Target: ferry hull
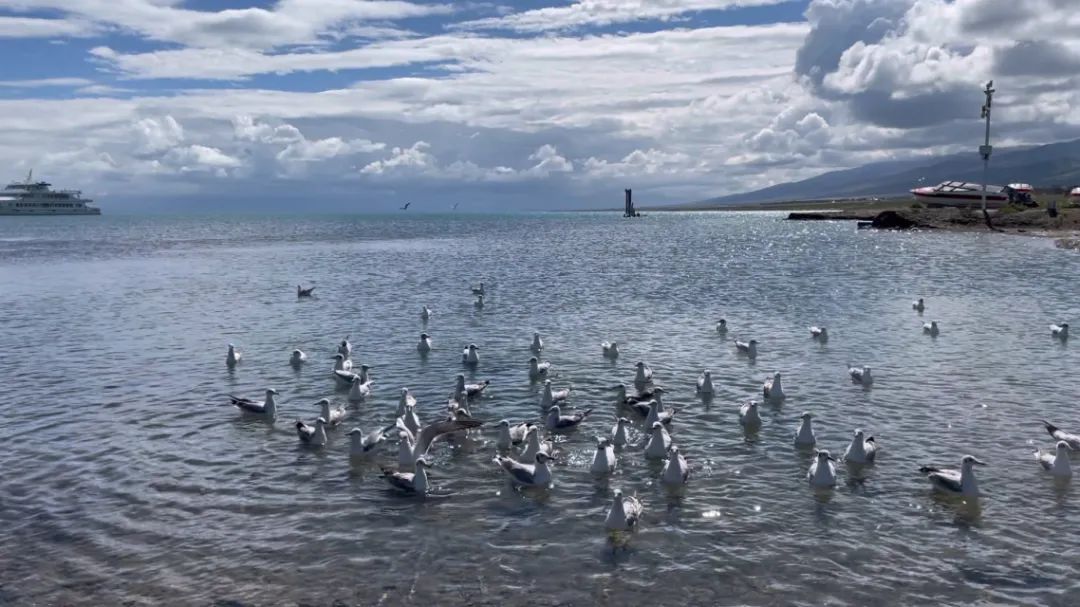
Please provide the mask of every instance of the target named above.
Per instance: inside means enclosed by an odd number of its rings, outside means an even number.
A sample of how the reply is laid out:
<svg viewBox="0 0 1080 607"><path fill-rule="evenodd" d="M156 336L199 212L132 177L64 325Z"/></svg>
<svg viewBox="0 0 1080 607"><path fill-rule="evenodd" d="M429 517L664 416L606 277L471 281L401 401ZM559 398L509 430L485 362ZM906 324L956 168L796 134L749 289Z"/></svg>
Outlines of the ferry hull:
<svg viewBox="0 0 1080 607"><path fill-rule="evenodd" d="M0 207L0 216L49 216L72 215L101 215L101 209L94 207L89 207L82 209L38 209L16 208L8 208Z"/></svg>

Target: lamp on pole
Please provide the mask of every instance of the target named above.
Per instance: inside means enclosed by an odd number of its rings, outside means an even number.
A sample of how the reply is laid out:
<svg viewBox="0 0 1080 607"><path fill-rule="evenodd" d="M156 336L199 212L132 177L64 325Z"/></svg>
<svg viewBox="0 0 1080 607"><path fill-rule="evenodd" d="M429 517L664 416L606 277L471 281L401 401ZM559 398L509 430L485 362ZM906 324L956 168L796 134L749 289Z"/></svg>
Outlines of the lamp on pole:
<svg viewBox="0 0 1080 607"><path fill-rule="evenodd" d="M985 119L985 140L984 145L980 146L979 150L984 162L981 199L981 206L984 217L988 227L992 227L987 208L986 198L987 192L988 168L989 161L992 151L992 147L990 144L990 124L992 101L992 96L995 91L993 88L993 81L991 80L985 85L984 92L986 98L985 103L982 107L981 117Z"/></svg>

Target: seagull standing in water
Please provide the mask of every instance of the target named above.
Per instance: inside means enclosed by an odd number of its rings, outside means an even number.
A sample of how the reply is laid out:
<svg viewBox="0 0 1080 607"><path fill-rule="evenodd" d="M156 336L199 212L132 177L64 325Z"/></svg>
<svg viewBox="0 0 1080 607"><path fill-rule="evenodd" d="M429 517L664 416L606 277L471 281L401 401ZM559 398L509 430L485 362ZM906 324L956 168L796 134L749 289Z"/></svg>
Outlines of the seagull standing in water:
<svg viewBox="0 0 1080 607"><path fill-rule="evenodd" d="M413 465L413 472L400 472L386 467L382 467L383 478L394 488L411 495L425 495L429 489L429 482L426 470L432 466L425 458L417 458Z"/></svg>
<svg viewBox="0 0 1080 607"><path fill-rule="evenodd" d="M231 403L243 412L247 414L262 416L272 420L276 417L276 403L273 397L279 393L274 389L267 389L265 392L265 400L261 402L254 401L250 399L241 397L229 396Z"/></svg>
<svg viewBox="0 0 1080 607"><path fill-rule="evenodd" d="M923 298L920 298L913 302L912 303L912 308L921 314L925 309L925 303Z"/></svg>
<svg viewBox="0 0 1080 607"><path fill-rule="evenodd" d="M478 347L474 344L470 344L463 350L462 357L462 363L466 365L474 366L479 363Z"/></svg>
<svg viewBox="0 0 1080 607"><path fill-rule="evenodd" d="M531 424L525 422L518 424L512 426L508 420L504 419L497 424L498 432L496 443L496 448L503 450L507 450L511 449L513 445L519 444L525 441Z"/></svg>
<svg viewBox="0 0 1080 607"><path fill-rule="evenodd" d="M308 358L306 353L299 349L294 349L291 354L290 360L290 364L294 366L300 366L306 362Z"/></svg>
<svg viewBox="0 0 1080 607"><path fill-rule="evenodd" d="M501 467L515 484L526 486L539 487L549 485L553 479L547 462L554 458L543 452L539 452L534 457L534 464L526 464L505 456L497 456L493 461Z"/></svg>
<svg viewBox="0 0 1080 607"><path fill-rule="evenodd" d="M341 405L332 409L330 400L325 398L319 400L315 405L320 407L321 411L320 417L326 421L327 425L333 427L339 425L346 417L348 412L345 406Z"/></svg>
<svg viewBox="0 0 1080 607"><path fill-rule="evenodd" d="M420 333L420 339L417 345L417 349L421 354L425 354L429 353L432 349L432 343L430 337L427 333Z"/></svg>
<svg viewBox="0 0 1080 607"><path fill-rule="evenodd" d="M425 304L422 308L420 315L421 319L426 322L430 319L434 312Z"/></svg>
<svg viewBox="0 0 1080 607"><path fill-rule="evenodd" d="M601 344L603 355L605 358L612 359L617 359L620 353L617 342L606 342L606 341Z"/></svg>
<svg viewBox="0 0 1080 607"><path fill-rule="evenodd" d="M714 387L712 382L711 373L708 369L705 369L697 381L697 387L696 391L699 396L712 396L714 392Z"/></svg>
<svg viewBox="0 0 1080 607"><path fill-rule="evenodd" d="M530 380L536 380L548 377L551 372L551 362L540 362L538 358L534 356L529 359L529 374Z"/></svg>
<svg viewBox="0 0 1080 607"><path fill-rule="evenodd" d="M1048 433L1056 440L1066 442L1073 451L1080 451L1080 436L1063 431L1054 425L1044 420L1042 421Z"/></svg>
<svg viewBox="0 0 1080 607"><path fill-rule="evenodd" d="M807 473L807 478L810 485L816 488L830 488L836 486L836 477L835 460L827 450L819 450Z"/></svg>
<svg viewBox="0 0 1080 607"><path fill-rule="evenodd" d="M686 484L690 471L687 462L680 452L677 446L673 445L669 447L667 460L661 473L661 482L670 487L680 487Z"/></svg>
<svg viewBox="0 0 1080 607"><path fill-rule="evenodd" d="M846 463L850 463L862 465L873 464L875 460L877 451L877 446L874 437L865 437L863 430L856 428L852 441L846 449L843 458Z"/></svg>
<svg viewBox="0 0 1080 607"><path fill-rule="evenodd" d="M746 356L751 360L756 359L757 353L757 340L752 339L746 342L735 340L734 343L739 354Z"/></svg>
<svg viewBox="0 0 1080 607"><path fill-rule="evenodd" d="M319 417L313 426L298 420L294 423L299 438L303 443L314 446L324 446L327 442L327 436L325 431L326 419Z"/></svg>
<svg viewBox="0 0 1080 607"><path fill-rule="evenodd" d="M764 400L774 403L782 402L786 398L781 383L781 376L780 372L775 372L772 379L765 382L763 386L763 394Z"/></svg>
<svg viewBox="0 0 1080 607"><path fill-rule="evenodd" d="M534 331L532 343L530 347L531 351L538 355L542 352L544 346L540 334Z"/></svg>
<svg viewBox="0 0 1080 607"><path fill-rule="evenodd" d="M545 420L546 428L550 431L565 431L574 429L584 421L592 410L591 407L587 409L567 415L562 415L560 406L556 404L551 407Z"/></svg>
<svg viewBox="0 0 1080 607"><path fill-rule="evenodd" d="M227 366L234 366L239 363L242 357L242 353L235 348L234 344L229 343L228 346L228 350L226 358L226 362Z"/></svg>
<svg viewBox="0 0 1080 607"><path fill-rule="evenodd" d="M539 436L539 428L534 425L530 425L526 432L526 446L521 457L521 461L533 461L536 454L542 452L550 456L554 456L554 442L550 439L541 440Z"/></svg>
<svg viewBox="0 0 1080 607"><path fill-rule="evenodd" d="M617 417L616 422L612 429L612 436L611 440L613 445L617 447L622 447L629 443L627 432L627 427L629 423L628 419L624 417Z"/></svg>
<svg viewBox="0 0 1080 607"><path fill-rule="evenodd" d="M820 342L824 342L828 341L828 333L825 327L812 326L809 330L812 338Z"/></svg>
<svg viewBox="0 0 1080 607"><path fill-rule="evenodd" d="M597 437L597 445L590 469L591 474L599 476L610 474L615 470L617 460L615 454L613 445L610 438L604 437Z"/></svg>
<svg viewBox="0 0 1080 607"><path fill-rule="evenodd" d="M399 434L403 444L399 449L399 463L403 469L407 469L418 459L426 456L432 443L436 438L445 434L481 427L482 422L470 419L456 419L436 422L423 427L418 433L413 433L404 427L403 423L396 426L402 430Z"/></svg>
<svg viewBox="0 0 1080 607"><path fill-rule="evenodd" d="M393 430L396 426L388 426L366 434L358 427L354 427L347 433L350 438L350 457L362 457L371 453L374 448L384 441L387 433Z"/></svg>
<svg viewBox="0 0 1080 607"><path fill-rule="evenodd" d="M816 445L816 437L812 425L812 421L813 415L809 412L804 412L801 417L801 422L794 438L794 445L798 448L810 448Z"/></svg>
<svg viewBox="0 0 1080 607"><path fill-rule="evenodd" d="M759 405L754 401L750 401L740 407L739 414L739 420L741 425L748 430L753 430L759 428L763 424L758 411Z"/></svg>
<svg viewBox="0 0 1080 607"><path fill-rule="evenodd" d="M649 459L663 459L667 457L668 450L672 443L670 436L666 430L660 422L654 422L651 426L650 434L644 450L645 457Z"/></svg>
<svg viewBox="0 0 1080 607"><path fill-rule="evenodd" d="M933 337L938 336L939 332L939 328L936 321L932 321L929 323L925 323L923 326L923 332Z"/></svg>
<svg viewBox="0 0 1080 607"><path fill-rule="evenodd" d="M848 371L851 379L854 383L858 383L865 387L872 385L873 381L873 377L871 373L871 368L867 366L861 367L850 367Z"/></svg>
<svg viewBox="0 0 1080 607"><path fill-rule="evenodd" d="M1056 338L1062 340L1068 339L1069 332L1069 327L1068 323L1063 323L1059 324L1051 324L1050 329L1051 335Z"/></svg>
<svg viewBox="0 0 1080 607"><path fill-rule="evenodd" d="M944 469L931 466L922 466L919 471L926 476L936 490L942 493L972 497L979 496L979 487L973 471L974 465L985 465L985 463L970 455L966 455L962 458L960 470L952 469Z"/></svg>
<svg viewBox="0 0 1080 607"><path fill-rule="evenodd" d="M568 398L571 392L571 388L553 390L551 386L551 380L545 380L541 396L541 405L544 410L548 409L554 405L565 402Z"/></svg>
<svg viewBox="0 0 1080 607"><path fill-rule="evenodd" d="M642 503L636 497L624 496L621 490L614 490L612 504L605 518L605 528L610 531L631 531L635 529L643 511Z"/></svg>
<svg viewBox="0 0 1080 607"><path fill-rule="evenodd" d="M1056 445L1056 454L1046 453L1036 448L1034 454L1036 459L1043 469L1050 472L1054 477L1061 478L1070 478L1072 474L1070 458L1069 454L1072 450L1068 443L1064 441L1059 441Z"/></svg>

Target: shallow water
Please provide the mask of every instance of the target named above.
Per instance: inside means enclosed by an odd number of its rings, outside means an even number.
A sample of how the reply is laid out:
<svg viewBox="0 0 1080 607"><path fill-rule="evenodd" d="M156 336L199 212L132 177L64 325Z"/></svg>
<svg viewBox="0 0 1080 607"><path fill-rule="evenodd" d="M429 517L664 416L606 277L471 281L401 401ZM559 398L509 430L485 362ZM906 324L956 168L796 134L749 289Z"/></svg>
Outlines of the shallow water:
<svg viewBox="0 0 1080 607"><path fill-rule="evenodd" d="M1080 361L1074 348L1051 340L1047 324L1076 319L1080 258L1043 240L983 234L909 234L856 231L851 223L790 223L768 213L685 214L624 220L613 214L255 218L0 218L0 404L0 470L0 604L560 604L751 605L1074 604L1080 523L1077 489L1051 482L1034 463L1032 449L1052 445L1040 417L1080 432L1072 370ZM328 372L336 342L348 333L376 381L374 398L351 409L350 428L390 424L401 385L413 389L426 421L440 416L467 342L481 346L477 379L492 379L488 397L472 407L484 419L538 419L538 390L526 373L531 331L539 330L574 408L595 408L584 428L564 440L551 491L521 493L508 487L487 443L471 451L434 447L433 483L449 497L415 500L393 494L379 477L378 464L396 462L396 448L388 444L373 463L350 464L342 429L321 452L299 446L289 422L313 418L321 396L343 400ZM678 413L672 436L693 464L685 495L669 496L638 450L625 449L610 483L596 483L588 472L596 434L611 431L614 382L630 382L635 360L648 360ZM809 456L793 449L790 439L802 411L815 412L819 445L841 454L855 426L873 433L882 449L876 466L860 474L841 469L838 489L817 495L804 482ZM975 507L936 498L916 469L926 463L955 466L966 452L990 463L978 472L984 496ZM642 526L625 547L613 548L602 527L612 488L638 494L647 508ZM762 409L764 424L757 436L744 436L735 411L775 369L783 372L787 402ZM281 391L277 425L243 419L227 403L226 392L257 396L269 385ZM423 303L437 311L427 328L438 348L424 361L415 351ZM872 365L877 383L866 391L846 378L847 364ZM708 366L719 391L710 404L694 397L694 381ZM734 336L760 341L758 361L738 357L729 342ZM466 286L483 279L488 289L487 306L477 312ZM228 341L245 351L243 362L231 373L223 362ZM623 355L614 365L601 357L598 343L615 339ZM309 352L310 364L297 373L287 363L294 346ZM316 282L318 298L297 301L297 282ZM810 340L808 325L830 329L825 346ZM943 328L936 340L922 334L921 323L933 319ZM712 329L720 315L729 319L728 340ZM909 306L920 295L929 303L922 317ZM476 438L494 440L494 427Z"/></svg>

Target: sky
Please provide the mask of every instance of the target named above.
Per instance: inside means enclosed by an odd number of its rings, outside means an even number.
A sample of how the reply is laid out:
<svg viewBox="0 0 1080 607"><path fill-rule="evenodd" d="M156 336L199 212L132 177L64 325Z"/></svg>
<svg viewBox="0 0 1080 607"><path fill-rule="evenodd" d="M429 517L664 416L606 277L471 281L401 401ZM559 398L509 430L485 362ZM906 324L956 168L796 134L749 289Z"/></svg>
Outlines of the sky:
<svg viewBox="0 0 1080 607"><path fill-rule="evenodd" d="M982 84L995 79L994 143L1000 147L1080 138L1080 13L1074 0L434 0L0 0L0 180L23 178L29 169L59 186L81 188L105 208L384 211L412 201L414 210L443 210L457 202L463 210L610 208L621 206L623 188L633 188L639 205L699 201L876 161L976 150L982 138Z"/></svg>

